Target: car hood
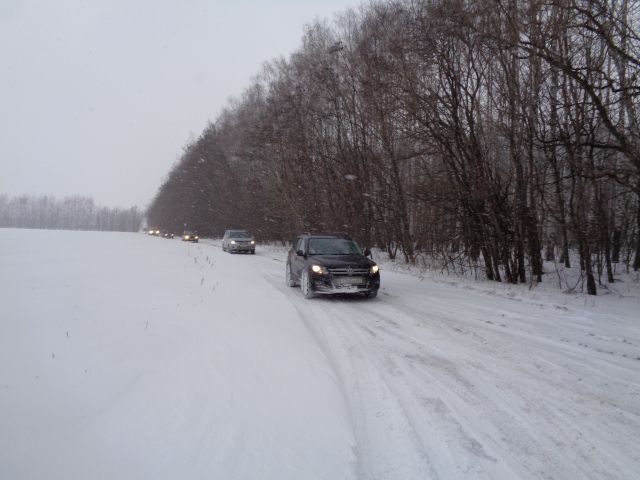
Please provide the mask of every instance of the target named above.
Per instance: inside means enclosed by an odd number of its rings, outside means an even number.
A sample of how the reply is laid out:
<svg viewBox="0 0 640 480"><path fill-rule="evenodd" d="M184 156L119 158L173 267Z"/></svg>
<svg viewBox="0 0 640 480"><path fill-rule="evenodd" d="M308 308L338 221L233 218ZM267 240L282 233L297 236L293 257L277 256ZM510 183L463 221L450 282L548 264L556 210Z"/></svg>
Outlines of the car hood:
<svg viewBox="0 0 640 480"><path fill-rule="evenodd" d="M345 268L350 266L354 268L369 268L375 263L362 255L352 254L354 255L310 255L308 259L312 262L317 262L328 268Z"/></svg>

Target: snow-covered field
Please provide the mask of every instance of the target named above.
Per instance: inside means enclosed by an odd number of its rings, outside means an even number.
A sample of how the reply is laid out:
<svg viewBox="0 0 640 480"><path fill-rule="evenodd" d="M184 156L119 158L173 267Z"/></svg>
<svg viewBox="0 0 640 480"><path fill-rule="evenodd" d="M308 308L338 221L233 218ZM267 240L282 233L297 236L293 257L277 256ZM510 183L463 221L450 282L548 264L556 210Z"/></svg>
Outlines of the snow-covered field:
<svg viewBox="0 0 640 480"><path fill-rule="evenodd" d="M131 234L0 229L0 479L9 479L422 479L637 479L640 466L640 304L637 297L606 296L591 298L542 290L544 295L506 287L479 288L470 282L452 282L382 269L382 292L375 301L356 298L318 298L309 301L283 283L284 253L278 249L259 247L255 256L223 254L216 241L198 244Z"/></svg>

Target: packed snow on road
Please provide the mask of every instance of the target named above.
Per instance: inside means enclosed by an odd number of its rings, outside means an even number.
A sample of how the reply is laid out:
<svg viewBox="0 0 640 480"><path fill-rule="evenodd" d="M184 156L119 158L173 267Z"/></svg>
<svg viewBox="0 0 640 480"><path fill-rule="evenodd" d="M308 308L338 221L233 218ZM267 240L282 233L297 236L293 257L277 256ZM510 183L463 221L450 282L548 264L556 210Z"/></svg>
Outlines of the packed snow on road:
<svg viewBox="0 0 640 480"><path fill-rule="evenodd" d="M327 479L617 479L637 479L640 468L640 306L637 296L608 295L593 297L494 284L489 289L473 282L394 271L382 262L382 286L377 299L342 297L307 299L284 283L285 250L258 246L255 256L223 253L217 240L196 244L135 234L0 229L0 479Z"/></svg>

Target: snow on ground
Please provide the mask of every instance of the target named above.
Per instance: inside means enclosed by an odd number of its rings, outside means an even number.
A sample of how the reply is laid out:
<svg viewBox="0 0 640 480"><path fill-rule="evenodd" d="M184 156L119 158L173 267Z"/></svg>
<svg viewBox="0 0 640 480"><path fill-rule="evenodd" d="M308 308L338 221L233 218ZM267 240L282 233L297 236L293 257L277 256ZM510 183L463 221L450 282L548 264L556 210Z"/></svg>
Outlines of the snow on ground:
<svg viewBox="0 0 640 480"><path fill-rule="evenodd" d="M304 299L298 289L283 284L284 256L282 249L258 248L256 256L223 254L216 240L197 245L134 234L0 230L0 478L23 479L183 478L266 479L635 479L640 468L640 307L637 297L604 296L598 298L498 287L383 270L381 295L373 301L357 298Z"/></svg>
<svg viewBox="0 0 640 480"><path fill-rule="evenodd" d="M254 479L349 478L353 471L353 432L336 375L285 295L276 292L249 264L242 264L211 247L132 234L11 230L0 230L0 290L2 297L0 328L0 479Z"/></svg>

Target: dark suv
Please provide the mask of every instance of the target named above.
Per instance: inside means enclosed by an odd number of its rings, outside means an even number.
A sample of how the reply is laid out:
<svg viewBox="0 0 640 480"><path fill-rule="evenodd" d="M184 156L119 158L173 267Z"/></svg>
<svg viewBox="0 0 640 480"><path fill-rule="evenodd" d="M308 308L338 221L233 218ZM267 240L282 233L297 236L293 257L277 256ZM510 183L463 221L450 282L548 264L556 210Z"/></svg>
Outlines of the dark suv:
<svg viewBox="0 0 640 480"><path fill-rule="evenodd" d="M288 254L285 274L287 286L293 287L300 284L303 295L308 299L320 294L362 293L369 298L375 298L380 286L380 280L379 267L366 256L371 253L367 250L363 253L358 246L349 236L337 234L304 234L297 238Z"/></svg>

